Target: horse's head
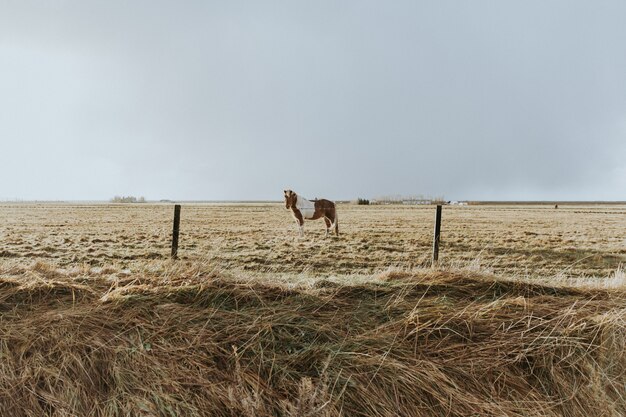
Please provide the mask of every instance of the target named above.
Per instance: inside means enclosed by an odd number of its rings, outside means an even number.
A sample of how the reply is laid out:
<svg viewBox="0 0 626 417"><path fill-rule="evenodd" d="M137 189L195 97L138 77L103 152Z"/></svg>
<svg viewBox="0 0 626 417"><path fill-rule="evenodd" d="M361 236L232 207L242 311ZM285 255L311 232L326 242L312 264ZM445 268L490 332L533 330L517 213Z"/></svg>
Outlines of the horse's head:
<svg viewBox="0 0 626 417"><path fill-rule="evenodd" d="M286 209L290 209L291 207L295 207L297 198L296 193L291 190L284 190L285 203Z"/></svg>

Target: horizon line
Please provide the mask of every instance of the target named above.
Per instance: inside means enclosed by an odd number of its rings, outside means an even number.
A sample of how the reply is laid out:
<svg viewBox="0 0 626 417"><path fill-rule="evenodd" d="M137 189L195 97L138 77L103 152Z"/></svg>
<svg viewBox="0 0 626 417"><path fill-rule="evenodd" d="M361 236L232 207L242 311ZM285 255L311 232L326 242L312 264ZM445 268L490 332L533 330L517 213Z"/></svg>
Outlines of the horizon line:
<svg viewBox="0 0 626 417"><path fill-rule="evenodd" d="M206 199L182 199L178 200L170 199L149 200L147 199L143 202L112 202L108 199L56 199L52 200L46 199L1 199L0 203L93 203L123 205L134 204L163 204L186 203L282 203L283 199L277 200L246 200ZM622 204L626 204L626 200L498 200L444 199L444 203L453 202L464 202L478 204L500 204L504 203L517 204ZM433 202L442 201L437 199L428 199L418 200L407 198L405 199L393 200L387 203L392 206L395 202L410 201L429 201ZM336 202L345 203L350 203L358 199L337 199Z"/></svg>

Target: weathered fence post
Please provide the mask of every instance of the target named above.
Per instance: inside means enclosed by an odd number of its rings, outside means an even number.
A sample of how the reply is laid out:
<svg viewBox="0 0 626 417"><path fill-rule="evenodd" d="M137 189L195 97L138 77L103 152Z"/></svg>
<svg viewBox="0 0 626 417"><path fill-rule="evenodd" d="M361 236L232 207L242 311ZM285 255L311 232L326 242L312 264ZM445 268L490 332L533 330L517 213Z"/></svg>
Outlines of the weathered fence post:
<svg viewBox="0 0 626 417"><path fill-rule="evenodd" d="M177 204L174 207L174 215L173 232L172 236L171 259L177 259L178 244L179 238L180 214L181 209L181 205Z"/></svg>
<svg viewBox="0 0 626 417"><path fill-rule="evenodd" d="M436 216L434 230L433 253L432 267L438 263L439 248L441 229L441 221L442 205L436 205Z"/></svg>

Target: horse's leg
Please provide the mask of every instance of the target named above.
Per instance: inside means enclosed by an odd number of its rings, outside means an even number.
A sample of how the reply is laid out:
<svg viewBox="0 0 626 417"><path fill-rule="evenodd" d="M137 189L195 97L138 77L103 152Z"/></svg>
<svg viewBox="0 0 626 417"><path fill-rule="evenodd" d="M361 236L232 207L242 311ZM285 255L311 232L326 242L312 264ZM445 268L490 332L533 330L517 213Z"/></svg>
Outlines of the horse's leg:
<svg viewBox="0 0 626 417"><path fill-rule="evenodd" d="M305 223L301 220L296 218L295 221L298 228L299 236L302 237L304 236L303 227L303 223Z"/></svg>
<svg viewBox="0 0 626 417"><path fill-rule="evenodd" d="M329 236L330 230L332 224L331 221L328 217L324 217L324 220L326 224L326 236Z"/></svg>
<svg viewBox="0 0 626 417"><path fill-rule="evenodd" d="M335 233L338 237L339 233L338 226L338 219L337 212L335 207L331 207L326 211L326 215L325 218L328 219L331 223L329 226L327 222L327 224L329 229L334 226L335 232Z"/></svg>
<svg viewBox="0 0 626 417"><path fill-rule="evenodd" d="M294 216L297 224L299 228L299 233L300 237L304 237L303 227L304 223L304 220L302 215L300 211L298 210L294 210Z"/></svg>

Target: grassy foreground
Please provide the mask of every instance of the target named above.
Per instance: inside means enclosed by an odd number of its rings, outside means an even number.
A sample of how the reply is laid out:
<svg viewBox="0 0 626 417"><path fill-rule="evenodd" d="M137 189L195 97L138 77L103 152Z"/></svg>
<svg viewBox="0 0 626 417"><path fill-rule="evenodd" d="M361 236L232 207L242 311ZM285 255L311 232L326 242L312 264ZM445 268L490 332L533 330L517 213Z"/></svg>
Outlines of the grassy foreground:
<svg viewBox="0 0 626 417"><path fill-rule="evenodd" d="M626 291L623 285L610 289L542 285L482 275L476 272L417 270L409 272L389 272L365 278L275 279L212 270L210 265L197 263L162 264L139 271L81 266L63 269L40 262L27 265L0 263L0 416L497 416L626 416Z"/></svg>

